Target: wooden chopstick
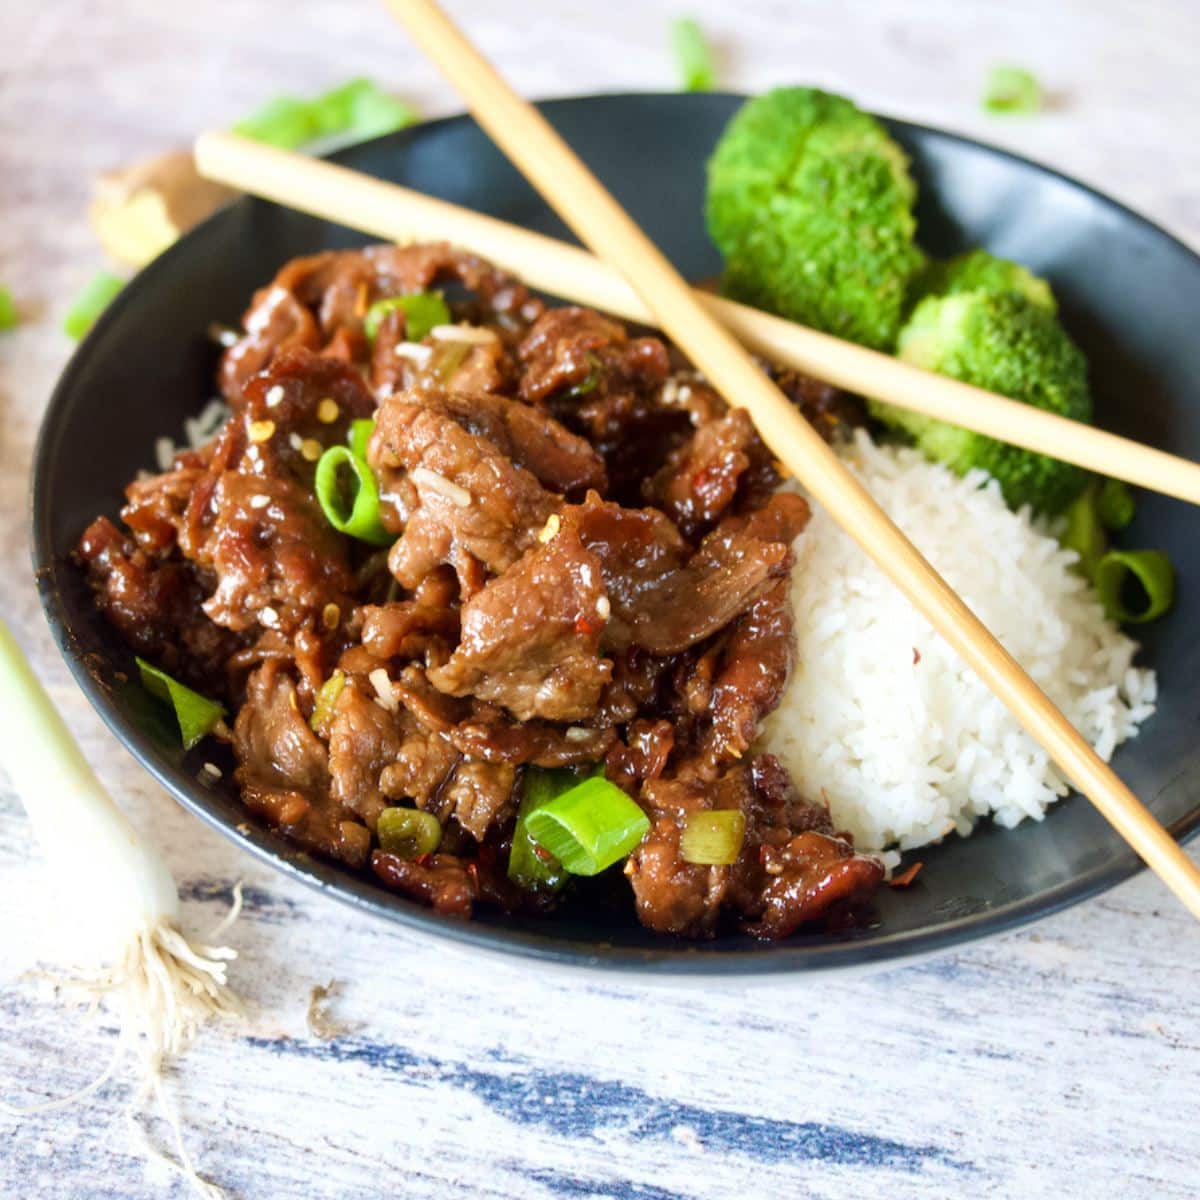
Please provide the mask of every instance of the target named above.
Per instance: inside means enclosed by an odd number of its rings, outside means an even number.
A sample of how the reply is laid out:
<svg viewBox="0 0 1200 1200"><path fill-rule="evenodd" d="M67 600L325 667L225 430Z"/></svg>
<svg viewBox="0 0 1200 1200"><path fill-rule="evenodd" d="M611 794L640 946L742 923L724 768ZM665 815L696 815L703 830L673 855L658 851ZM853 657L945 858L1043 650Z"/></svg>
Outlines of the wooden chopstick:
<svg viewBox="0 0 1200 1200"><path fill-rule="evenodd" d="M207 178L391 241L446 240L468 247L542 291L645 324L655 324L655 317L617 271L580 248L349 169L224 132L202 134L195 146L197 169ZM896 405L1183 500L1200 504L1200 464L925 370L880 353L699 290L695 297L748 348L768 359L848 390Z"/></svg>
<svg viewBox="0 0 1200 1200"><path fill-rule="evenodd" d="M669 336L730 402L747 409L767 444L845 531L849 533L982 679L1075 784L1196 917L1200 919L1200 872L1179 846L897 528L729 332L708 313L667 260L534 107L518 97L432 0L388 0L389 7L462 95L479 123L586 245L618 267Z"/></svg>

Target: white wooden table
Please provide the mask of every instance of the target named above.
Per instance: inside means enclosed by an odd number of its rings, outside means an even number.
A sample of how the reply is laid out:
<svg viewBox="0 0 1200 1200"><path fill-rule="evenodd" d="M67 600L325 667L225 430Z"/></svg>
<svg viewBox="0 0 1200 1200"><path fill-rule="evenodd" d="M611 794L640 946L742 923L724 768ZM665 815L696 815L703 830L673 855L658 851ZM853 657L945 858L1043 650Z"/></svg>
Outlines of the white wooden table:
<svg viewBox="0 0 1200 1200"><path fill-rule="evenodd" d="M736 1197L1193 1197L1199 1194L1200 1012L1196 965L1200 931L1146 876L1031 929L891 973L764 990L659 990L478 959L371 921L280 878L175 808L101 728L52 649L28 575L25 516L28 463L41 407L71 348L58 329L64 305L100 263L82 214L92 174L235 118L282 88L303 94L357 73L392 81L431 115L456 108L453 97L376 4L323 0L188 5L142 0L11 0L0 7L0 279L21 299L26 324L0 339L0 603L107 783L162 846L184 888L188 926L201 931L220 918L234 880L247 881L247 914L230 935L242 954L234 979L256 1010L248 1031L206 1036L169 1077L202 1170L238 1198L477 1197L598 1197L628 1200ZM1051 162L1109 191L1193 242L1200 242L1199 6L1190 0L971 3L880 0L851 4L688 2L723 46L722 82L735 89L806 80L851 93L868 107L973 133ZM673 86L664 33L677 4L455 0L452 6L521 91L533 96ZM111 1048L112 1028L84 1026L43 1003L19 977L43 947L46 901L17 800L0 789L0 1096L29 1104L83 1082ZM13 1199L182 1196L182 1184L145 1168L120 1119L126 1092L113 1083L84 1109L18 1122L0 1116L0 1194ZM987 64L999 59L1031 66L1062 98L1053 111L1028 121L986 118L976 102ZM304 1020L311 987L335 978L345 982L332 1014L347 1030L333 1041L311 1036Z"/></svg>

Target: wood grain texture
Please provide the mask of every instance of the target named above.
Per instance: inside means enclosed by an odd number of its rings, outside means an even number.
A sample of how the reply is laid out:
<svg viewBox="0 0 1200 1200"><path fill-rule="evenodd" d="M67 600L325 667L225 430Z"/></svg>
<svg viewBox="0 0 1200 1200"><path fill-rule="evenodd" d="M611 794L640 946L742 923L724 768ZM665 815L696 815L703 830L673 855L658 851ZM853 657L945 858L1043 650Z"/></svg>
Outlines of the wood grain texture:
<svg viewBox="0 0 1200 1200"><path fill-rule="evenodd" d="M281 879L176 809L115 744L73 688L45 630L28 576L25 521L28 463L41 407L71 348L57 328L67 301L100 263L82 215L91 174L230 121L282 87L303 93L360 72L393 81L430 115L454 109L454 99L376 5L319 0L176 7L141 1L0 5L0 279L19 297L26 324L0 341L0 604L106 782L166 851L185 892L188 926L202 932L219 919L234 880L247 881L248 911L231 936L243 954L234 978L256 1010L249 1030L206 1037L169 1077L201 1166L238 1198L591 1197L637 1200L744 1197L1194 1197L1200 1188L1194 1116L1200 1097L1199 933L1147 876L1037 926L928 963L870 977L826 979L802 988L653 990L476 958L377 924ZM687 4L723 42L723 80L742 89L802 78L852 93L868 106L998 141L1085 178L1200 245L1200 143L1191 135L1200 95L1194 64L1200 9L1190 3L905 2ZM593 7L553 0L454 0L451 7L525 95L672 86L663 30L678 6L658 0ZM80 1083L110 1052L112 1029L77 1024L18 978L45 946L45 894L16 799L0 790L0 1096L27 1104ZM145 1168L121 1121L125 1089L112 1084L89 1110L18 1122L0 1116L0 1189L6 1197L137 1199L185 1194L179 1185ZM995 59L1030 64L1064 100L1051 112L1027 122L987 119L976 108L981 76ZM334 977L346 983L331 1012L349 1031L333 1042L310 1036L304 1019L311 987Z"/></svg>

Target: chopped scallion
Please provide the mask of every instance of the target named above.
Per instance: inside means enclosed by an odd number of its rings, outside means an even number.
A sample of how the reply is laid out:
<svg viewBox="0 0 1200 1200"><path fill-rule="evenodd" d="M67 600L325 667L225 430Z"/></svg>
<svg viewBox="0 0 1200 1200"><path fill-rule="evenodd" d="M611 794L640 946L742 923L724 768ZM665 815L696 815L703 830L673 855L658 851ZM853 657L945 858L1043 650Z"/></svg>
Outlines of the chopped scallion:
<svg viewBox="0 0 1200 1200"><path fill-rule="evenodd" d="M110 272L102 271L94 276L79 294L66 313L63 325L64 331L75 340L81 339L124 286L124 280Z"/></svg>
<svg viewBox="0 0 1200 1200"><path fill-rule="evenodd" d="M1164 614L1173 602L1175 584L1174 571L1168 555L1160 550L1121 551L1113 550L1104 555L1097 565L1095 579L1097 591L1106 610L1113 619L1121 623L1146 623Z"/></svg>
<svg viewBox="0 0 1200 1200"><path fill-rule="evenodd" d="M343 671L337 669L321 686L316 693L313 711L310 718L310 727L318 733L332 716L339 697L345 686L346 678Z"/></svg>
<svg viewBox="0 0 1200 1200"><path fill-rule="evenodd" d="M679 18L672 23L670 32L672 48L680 78L682 90L689 92L711 91L715 83L715 70L711 48L697 21L692 18Z"/></svg>
<svg viewBox="0 0 1200 1200"><path fill-rule="evenodd" d="M1026 114L1035 112L1042 107L1043 96L1041 87L1035 76L1029 70L1009 65L999 65L992 68L988 75L983 98L983 107L989 112L1001 114Z"/></svg>
<svg viewBox="0 0 1200 1200"><path fill-rule="evenodd" d="M1124 530L1132 521L1135 515L1136 505L1131 491L1124 482L1107 477L1101 484L1096 497L1096 508L1100 521L1108 530Z"/></svg>
<svg viewBox="0 0 1200 1200"><path fill-rule="evenodd" d="M376 832L382 851L410 860L434 852L440 844L442 835L441 825L432 814L420 810L397 807L387 807L381 812L378 819Z"/></svg>
<svg viewBox="0 0 1200 1200"><path fill-rule="evenodd" d="M365 462L367 458L367 446L375 428L375 421L370 418L354 419L350 424L347 437L347 445L353 454Z"/></svg>
<svg viewBox="0 0 1200 1200"><path fill-rule="evenodd" d="M1075 550L1079 556L1078 571L1089 579L1094 579L1096 567L1107 548L1107 538L1097 510L1097 489L1094 483L1088 486L1069 507L1065 515L1066 524L1059 541L1065 548Z"/></svg>
<svg viewBox="0 0 1200 1200"><path fill-rule="evenodd" d="M0 331L11 329L19 323L19 316L14 298L8 288L0 286Z"/></svg>
<svg viewBox="0 0 1200 1200"><path fill-rule="evenodd" d="M322 134L330 135L348 133L361 140L384 135L416 122L417 114L411 106L396 96L383 90L373 80L358 78L328 92L312 102Z"/></svg>
<svg viewBox="0 0 1200 1200"><path fill-rule="evenodd" d="M619 788L601 776L594 776L577 784L553 800L530 813L526 822L529 833L536 843L556 858L570 874L588 876L596 875L627 856L642 841L651 824L639 806Z"/></svg>
<svg viewBox="0 0 1200 1200"><path fill-rule="evenodd" d="M136 661L143 685L152 695L171 704L174 710L184 748L188 751L213 730L225 713L223 706L199 694L139 657Z"/></svg>
<svg viewBox="0 0 1200 1200"><path fill-rule="evenodd" d="M557 891L565 884L568 874L551 854L535 843L528 830L528 819L530 815L568 790L578 782L579 777L571 771L563 769L545 769L531 766L526 768L522 783L522 794L512 840L508 866L508 877L520 886L530 891Z"/></svg>
<svg viewBox="0 0 1200 1200"><path fill-rule="evenodd" d="M369 466L346 446L333 446L325 451L318 462L315 475L315 493L324 514L334 528L347 535L375 545L386 545L395 540L395 536L387 531L381 523L379 494L376 482ZM351 479L343 483L343 470L348 466Z"/></svg>
<svg viewBox="0 0 1200 1200"><path fill-rule="evenodd" d="M741 851L745 835L746 822L744 813L735 809L724 809L689 813L680 837L680 854L685 862L703 865L729 865L736 861Z"/></svg>
<svg viewBox="0 0 1200 1200"><path fill-rule="evenodd" d="M405 314L405 341L420 343L434 326L450 323L451 315L443 297L438 293L415 293L380 299L370 306L365 315L363 324L364 334L373 343L387 313L398 310Z"/></svg>
<svg viewBox="0 0 1200 1200"><path fill-rule="evenodd" d="M289 150L296 149L313 140L322 132L310 102L285 94L273 99L233 126L233 132L260 142Z"/></svg>

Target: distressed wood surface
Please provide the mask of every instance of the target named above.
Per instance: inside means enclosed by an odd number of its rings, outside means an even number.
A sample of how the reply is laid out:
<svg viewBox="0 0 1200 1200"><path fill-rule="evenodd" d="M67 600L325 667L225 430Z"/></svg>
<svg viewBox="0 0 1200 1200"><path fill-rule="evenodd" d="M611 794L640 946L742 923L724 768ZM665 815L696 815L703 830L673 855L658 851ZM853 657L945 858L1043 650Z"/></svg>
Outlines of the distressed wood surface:
<svg viewBox="0 0 1200 1200"><path fill-rule="evenodd" d="M25 518L28 464L41 407L71 348L58 329L65 303L101 262L82 215L93 173L232 120L280 89L303 93L360 72L393 82L431 116L457 106L377 5L323 0L195 5L16 1L0 8L0 279L20 298L25 324L0 340L0 603L105 781L162 846L182 886L188 928L202 932L222 916L234 881L246 881L247 912L229 936L242 953L234 978L254 1009L247 1029L209 1034L168 1075L192 1151L207 1174L237 1197L587 1197L674 1200L685 1197L1194 1197L1200 1190L1194 1118L1200 1095L1198 928L1147 876L1029 929L928 963L870 976L825 978L801 987L648 989L620 980L557 974L465 954L379 924L284 880L175 808L101 728L52 649L28 575ZM957 3L688 3L722 45L722 81L745 90L799 78L849 92L869 107L971 133L1050 162L1116 195L1194 244L1200 243L1200 144L1195 137L1200 7L1190 2ZM522 92L534 96L673 86L663 31L678 6L656 0L598 6L540 0L456 0L452 7ZM62 1093L95 1073L112 1048L113 1030L52 1008L20 974L43 955L49 928L43 879L16 800L0 783L0 1098L23 1105ZM146 1165L122 1118L128 1088L111 1083L86 1108L22 1121L0 1116L0 1193L7 1197L145 1199L184 1194L182 1184ZM976 106L982 75L996 59L1029 64L1057 94L1053 110L1031 121L988 119ZM328 1012L339 1036L315 1037L305 1019L312 987L341 980Z"/></svg>

